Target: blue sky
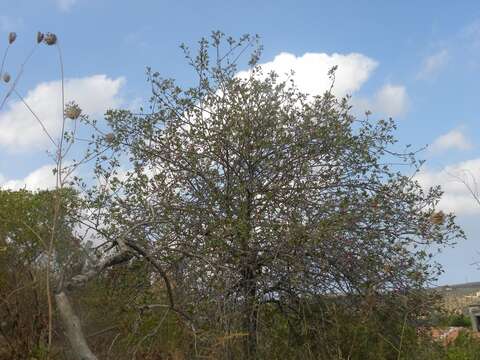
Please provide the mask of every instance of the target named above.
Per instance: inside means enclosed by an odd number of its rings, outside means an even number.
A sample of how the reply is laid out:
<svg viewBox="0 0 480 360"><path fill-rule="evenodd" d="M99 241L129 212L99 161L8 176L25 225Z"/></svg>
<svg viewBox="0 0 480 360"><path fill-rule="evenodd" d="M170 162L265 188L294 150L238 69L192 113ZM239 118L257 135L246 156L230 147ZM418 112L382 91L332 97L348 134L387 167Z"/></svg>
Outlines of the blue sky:
<svg viewBox="0 0 480 360"><path fill-rule="evenodd" d="M63 53L67 83L67 98L75 99L88 113L99 118L107 107L136 107L149 96L149 88L145 80L146 65L187 85L192 77L178 46L182 42L192 45L216 28L235 37L247 32L261 35L265 50L261 61L267 67L281 72L290 66L297 71L299 87L312 92L320 91L326 86L325 69L334 64L339 65L337 94L351 93L354 109L359 115L368 108L377 117L393 116L398 122L397 136L401 143L417 146L432 145L420 155L428 161L418 179L425 185L442 184L446 193L440 207L456 213L468 236L468 240L438 256L446 271L439 282L450 283L480 280L480 271L470 264L480 259L479 223L480 207L452 175L473 174L474 178L480 179L479 85L480 81L480 4L476 1L463 1L455 4L445 1L263 1L259 4L253 1L232 2L222 1L136 1L76 0L15 1L1 0L0 5L0 52L6 48L8 31L17 31L18 37L11 49L5 69L15 77L20 63L34 44L36 31L57 33ZM44 154L48 146L37 124L14 97L0 112L0 186L7 188L34 188L51 186L49 158ZM19 82L18 90L43 118L53 133L57 129L59 74L55 50L42 45L37 50ZM2 83L0 90L3 98L6 87Z"/></svg>

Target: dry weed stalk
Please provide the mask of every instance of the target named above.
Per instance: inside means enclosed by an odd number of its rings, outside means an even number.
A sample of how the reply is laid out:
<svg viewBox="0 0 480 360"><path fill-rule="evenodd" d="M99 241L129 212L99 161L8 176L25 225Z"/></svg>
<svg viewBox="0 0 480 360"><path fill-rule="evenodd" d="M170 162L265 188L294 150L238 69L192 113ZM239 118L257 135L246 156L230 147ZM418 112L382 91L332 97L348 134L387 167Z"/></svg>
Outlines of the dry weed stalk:
<svg viewBox="0 0 480 360"><path fill-rule="evenodd" d="M65 160L75 139L76 125L69 137L65 135L66 125L66 119L78 120L82 113L81 109L76 103L65 104L65 88L64 67L61 49L59 45L57 36L53 33L46 33L38 32L36 36L36 44L24 60L12 84L7 90L0 103L0 110L3 108L11 94L15 94L36 120L54 147L53 158L55 165L53 171L56 177L53 208L52 223L48 240L41 238L41 242L44 246L47 255L46 274L46 289L48 308L48 334L47 355L50 359L51 353L53 330L53 290L56 286L52 286L52 266L58 232L59 222L62 215L63 195L63 190L68 183L68 177L75 171L76 167L65 167ZM61 118L61 131L57 139L49 131L40 117L17 90L17 86L25 67L37 48L43 42L49 46L55 46L57 49L60 72L62 113ZM58 308L67 331L67 336L78 357L84 359L97 359L89 349L79 325L78 319L71 308L67 297L62 288L57 290L56 300ZM4 82L9 83L11 79L10 74L4 70L10 48L17 38L16 32L10 32L8 36L8 45L4 53L0 69L0 73Z"/></svg>

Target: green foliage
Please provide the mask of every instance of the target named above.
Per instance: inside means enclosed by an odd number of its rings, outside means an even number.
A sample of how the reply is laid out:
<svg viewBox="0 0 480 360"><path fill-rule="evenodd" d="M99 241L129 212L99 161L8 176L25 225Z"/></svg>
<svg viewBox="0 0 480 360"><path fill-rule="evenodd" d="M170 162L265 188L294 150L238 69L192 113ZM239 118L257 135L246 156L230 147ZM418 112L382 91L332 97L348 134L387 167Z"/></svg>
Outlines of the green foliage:
<svg viewBox="0 0 480 360"><path fill-rule="evenodd" d="M11 359L34 353L43 357L46 330L45 269L52 265L49 283L70 294L88 344L100 358L128 359L199 358L225 359L427 359L448 355L439 346L417 331L421 320L427 318L438 298L423 288L441 272L425 248L447 246L464 237L452 214L439 215L435 209L441 195L439 187L425 191L417 182L399 172L399 165L418 170L421 163L410 150L398 151L393 120L356 119L350 112L349 98L336 98L330 90L317 97L302 93L291 81L282 81L278 74L264 72L258 64L261 52L258 37L246 35L237 40L215 31L209 39L201 39L197 56L183 45L186 59L198 76L192 87L184 88L148 69L148 79L152 88L151 111L140 114L125 110L110 110L106 119L111 132L93 136L85 159L95 158L92 186L78 178L82 196L68 189L49 192L0 192L1 283L0 294L8 307L0 309L1 318L13 319L12 331L3 337L9 341ZM93 251L85 249L73 231L80 216L104 242ZM238 59L247 49L252 49L246 75L238 75ZM468 339L458 343L458 353L474 351L475 345ZM55 321L55 345L61 349L63 331ZM65 345L64 351L52 352L47 357L74 358ZM98 131L97 122L80 117ZM28 320L34 318L35 329L28 327ZM334 68L328 74L334 86Z"/></svg>
<svg viewBox="0 0 480 360"><path fill-rule="evenodd" d="M454 360L476 360L480 359L480 341L478 337L474 337L469 333L465 332L461 332L455 341L450 345L446 348L443 359Z"/></svg>
<svg viewBox="0 0 480 360"><path fill-rule="evenodd" d="M48 311L45 294L46 284L45 277L47 244L51 239L54 200L57 195L62 197L61 216L57 225L55 235L56 256L52 276L71 275L72 268L65 269L65 264L74 265L80 263L83 252L72 232L73 224L72 216L74 211L75 193L66 189L60 193L53 191L30 192L25 190L13 191L0 191L0 339L9 359L23 359L29 354L39 359L46 358L47 315Z"/></svg>
<svg viewBox="0 0 480 360"><path fill-rule="evenodd" d="M463 314L453 314L448 320L448 326L459 327L466 327L471 328L472 325L470 317L467 316Z"/></svg>
<svg viewBox="0 0 480 360"><path fill-rule="evenodd" d="M456 327L462 327L471 328L472 325L470 317L462 313L452 312L454 313L449 313L442 310L440 311L432 311L429 317L429 323L434 326L441 327L449 327L447 326Z"/></svg>
<svg viewBox="0 0 480 360"><path fill-rule="evenodd" d="M98 230L113 247L118 245L117 239L128 233L127 245L140 259L152 265L151 276L162 280L168 295L165 301L185 327L195 328L197 355L211 352L221 358L251 358L283 347L272 345L272 329L299 335L291 349L305 348L312 356L335 357L354 356L355 343L322 354L321 343L341 344L343 338L362 340L366 352L356 351L366 359L377 344L376 354L388 358L392 349L400 348L400 340L415 336L410 331L419 319L424 318L435 302L422 289L440 273L440 268L425 249L450 245L464 236L451 213L431 222L442 192L437 188L426 191L416 182L399 171L400 165L418 170L421 163L411 150L399 150L394 135L395 123L391 120L356 119L350 112L349 98L336 98L330 90L319 96L301 93L292 81L282 81L278 74L266 73L258 63L261 52L257 37L245 36L237 41L215 31L211 37L202 39L196 56L184 45L185 57L198 76L191 87L182 87L149 68L148 79L152 88L150 111L138 114L127 110L109 110L106 119L111 131L107 139L104 132L95 137L90 152L98 155L94 174L109 186L94 186L86 192L87 207L95 210L89 222L103 224ZM307 309L320 299L334 299L350 302L347 306L321 308L320 328L308 321L318 313ZM274 323L259 321L270 302L279 304ZM238 58L251 48L248 72L239 77ZM390 333L381 326L392 318ZM358 322L350 327L344 314ZM333 87L336 73L333 68L329 73ZM124 177L118 177L124 167L130 168ZM336 332L331 332L326 323L332 323ZM218 354L219 343L226 346Z"/></svg>

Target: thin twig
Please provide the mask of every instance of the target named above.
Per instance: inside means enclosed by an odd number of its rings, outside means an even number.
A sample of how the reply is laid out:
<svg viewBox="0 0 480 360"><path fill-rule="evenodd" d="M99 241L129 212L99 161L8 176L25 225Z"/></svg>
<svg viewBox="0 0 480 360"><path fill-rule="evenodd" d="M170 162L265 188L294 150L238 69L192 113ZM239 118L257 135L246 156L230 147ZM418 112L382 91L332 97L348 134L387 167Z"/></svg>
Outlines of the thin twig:
<svg viewBox="0 0 480 360"><path fill-rule="evenodd" d="M14 92L17 96L38 122L42 128L42 129L44 132L48 137L54 146L57 146L57 144L49 133L44 124L41 120L33 110L28 104L22 96L14 88Z"/></svg>
<svg viewBox="0 0 480 360"><path fill-rule="evenodd" d="M2 101L0 105L0 110L2 109L6 102L9 97L16 87L17 84L20 78L23 73L25 65L26 65L34 53L37 47L38 46L35 46L26 58L24 62L21 64L19 72L11 86L10 89L5 96Z"/></svg>
<svg viewBox="0 0 480 360"><path fill-rule="evenodd" d="M3 73L5 63L7 56L8 53L11 46L11 44L8 44L8 45L4 53L4 55L2 59L2 62L0 68L0 75L4 74Z"/></svg>

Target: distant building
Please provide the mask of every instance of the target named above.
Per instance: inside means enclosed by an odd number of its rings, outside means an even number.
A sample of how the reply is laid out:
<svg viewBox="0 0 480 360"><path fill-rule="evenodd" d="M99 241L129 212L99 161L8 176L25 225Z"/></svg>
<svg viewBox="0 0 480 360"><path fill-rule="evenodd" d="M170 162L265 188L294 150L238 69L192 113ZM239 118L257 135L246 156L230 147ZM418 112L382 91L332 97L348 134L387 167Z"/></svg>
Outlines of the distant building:
<svg viewBox="0 0 480 360"><path fill-rule="evenodd" d="M480 305L476 304L475 305L471 305L468 307L469 313L471 320L472 326L472 330L478 332L480 331Z"/></svg>

